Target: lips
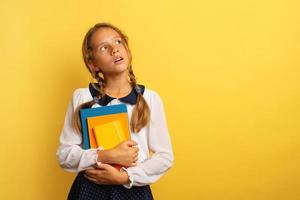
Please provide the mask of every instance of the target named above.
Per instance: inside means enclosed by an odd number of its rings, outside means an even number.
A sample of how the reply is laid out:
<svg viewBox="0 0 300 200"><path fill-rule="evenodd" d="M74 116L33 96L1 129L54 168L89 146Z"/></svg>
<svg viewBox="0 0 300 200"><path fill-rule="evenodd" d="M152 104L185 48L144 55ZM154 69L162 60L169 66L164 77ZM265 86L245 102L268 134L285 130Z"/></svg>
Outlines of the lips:
<svg viewBox="0 0 300 200"><path fill-rule="evenodd" d="M117 63L122 61L124 59L121 57L117 57L114 59L114 63Z"/></svg>

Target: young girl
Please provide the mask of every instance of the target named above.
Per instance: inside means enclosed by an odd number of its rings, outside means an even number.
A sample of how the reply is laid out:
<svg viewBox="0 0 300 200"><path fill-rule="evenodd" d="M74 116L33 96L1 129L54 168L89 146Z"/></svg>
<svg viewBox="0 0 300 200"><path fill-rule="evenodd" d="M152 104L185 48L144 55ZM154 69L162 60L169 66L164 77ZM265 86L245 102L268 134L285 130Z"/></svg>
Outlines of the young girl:
<svg viewBox="0 0 300 200"><path fill-rule="evenodd" d="M79 88L74 91L72 100L69 104L60 138L60 144L57 150L57 156L61 167L70 172L79 172L73 183L68 196L69 200L88 199L100 199L131 200L140 199L145 200L153 198L149 184L156 182L172 165L173 161L173 153L169 135L162 101L160 97L155 91L145 88L143 85L137 84L131 63L132 58L128 43L127 36L116 27L108 23L98 23L88 31L83 42L82 51L85 64L95 81L90 83L88 88ZM104 149L100 147L97 149L90 149L86 150L82 148L83 144L79 116L79 109L83 108L104 106L120 104L126 104L130 123L130 128L131 140L125 141L111 149ZM110 165L117 164L124 166L119 170Z"/></svg>

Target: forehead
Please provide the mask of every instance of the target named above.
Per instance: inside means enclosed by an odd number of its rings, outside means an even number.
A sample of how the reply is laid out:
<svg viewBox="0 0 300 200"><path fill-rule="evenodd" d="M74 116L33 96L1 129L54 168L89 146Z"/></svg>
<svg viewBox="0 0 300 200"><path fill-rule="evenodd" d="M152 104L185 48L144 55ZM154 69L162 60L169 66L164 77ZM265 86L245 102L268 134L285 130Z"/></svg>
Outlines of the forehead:
<svg viewBox="0 0 300 200"><path fill-rule="evenodd" d="M91 45L93 46L97 46L101 44L101 43L108 42L112 40L117 37L120 37L120 34L113 29L109 28L101 28L95 32L92 36L91 41Z"/></svg>

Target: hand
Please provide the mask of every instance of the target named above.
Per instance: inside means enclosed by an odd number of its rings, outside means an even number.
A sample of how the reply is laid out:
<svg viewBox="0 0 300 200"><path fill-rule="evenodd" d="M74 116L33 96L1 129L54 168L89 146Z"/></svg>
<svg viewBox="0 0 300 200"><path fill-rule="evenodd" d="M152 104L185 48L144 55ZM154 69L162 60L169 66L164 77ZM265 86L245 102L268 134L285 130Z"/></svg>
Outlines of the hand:
<svg viewBox="0 0 300 200"><path fill-rule="evenodd" d="M117 170L117 169L107 164L99 164L95 169L91 169L85 170L85 174L84 176L89 180L93 182L98 184L109 185L113 185L124 184L129 182L129 180L127 172L121 172Z"/></svg>
<svg viewBox="0 0 300 200"><path fill-rule="evenodd" d="M137 147L133 147L138 144L137 143L133 141L129 140L121 143L115 147L111 149L106 150L102 150L98 152L99 157L98 157L100 162L110 164L116 164L128 167L137 166L138 154L139 149Z"/></svg>

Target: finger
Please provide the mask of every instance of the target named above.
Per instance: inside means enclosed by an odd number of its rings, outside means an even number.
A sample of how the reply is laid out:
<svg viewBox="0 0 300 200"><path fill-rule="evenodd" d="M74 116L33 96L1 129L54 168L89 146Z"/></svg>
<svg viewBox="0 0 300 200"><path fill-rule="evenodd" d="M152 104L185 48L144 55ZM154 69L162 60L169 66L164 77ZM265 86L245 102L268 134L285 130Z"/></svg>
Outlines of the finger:
<svg viewBox="0 0 300 200"><path fill-rule="evenodd" d="M103 170L97 170L97 173L94 174L88 173L83 174L91 178L97 179L101 178L104 174L105 171Z"/></svg>
<svg viewBox="0 0 300 200"><path fill-rule="evenodd" d="M138 153L139 152L139 148L135 146L136 147L132 147L135 153Z"/></svg>
<svg viewBox="0 0 300 200"><path fill-rule="evenodd" d="M95 175L92 175L84 174L84 176L94 179L98 179L99 177Z"/></svg>
<svg viewBox="0 0 300 200"><path fill-rule="evenodd" d="M133 155L133 159L137 159L138 158L138 154L136 153L134 154Z"/></svg>
<svg viewBox="0 0 300 200"><path fill-rule="evenodd" d="M91 176L94 176L98 174L99 170L95 169L90 169L92 170L85 170L85 173Z"/></svg>
<svg viewBox="0 0 300 200"><path fill-rule="evenodd" d="M129 140L125 143L129 146L136 146L138 144L136 142L132 140Z"/></svg>
<svg viewBox="0 0 300 200"><path fill-rule="evenodd" d="M86 175L84 175L84 177L93 182L98 184L98 180L94 178L90 177Z"/></svg>
<svg viewBox="0 0 300 200"><path fill-rule="evenodd" d="M108 164L101 163L98 165L98 169L103 170L107 170L112 167L112 166Z"/></svg>

